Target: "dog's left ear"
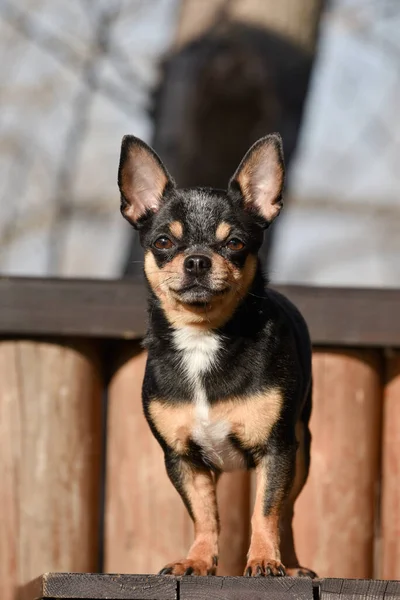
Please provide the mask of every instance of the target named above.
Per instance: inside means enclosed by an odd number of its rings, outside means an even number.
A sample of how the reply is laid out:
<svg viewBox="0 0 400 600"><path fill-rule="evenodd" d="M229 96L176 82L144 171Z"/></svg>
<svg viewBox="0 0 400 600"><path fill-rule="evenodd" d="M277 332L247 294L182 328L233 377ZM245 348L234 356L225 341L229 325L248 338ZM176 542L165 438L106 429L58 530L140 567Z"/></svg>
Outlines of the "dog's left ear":
<svg viewBox="0 0 400 600"><path fill-rule="evenodd" d="M146 144L142 140L131 135L125 135L122 141L118 177L118 184L121 194L121 211L124 217L135 227L139 227L141 223L159 210L167 190L174 187L174 183L157 154Z"/></svg>
<svg viewBox="0 0 400 600"><path fill-rule="evenodd" d="M282 207L282 196L285 172L282 142L280 134L275 133L266 136L257 141L248 151L236 171L229 184L228 190L235 196L240 192L244 204L244 208L256 213L267 224L271 223L278 215Z"/></svg>

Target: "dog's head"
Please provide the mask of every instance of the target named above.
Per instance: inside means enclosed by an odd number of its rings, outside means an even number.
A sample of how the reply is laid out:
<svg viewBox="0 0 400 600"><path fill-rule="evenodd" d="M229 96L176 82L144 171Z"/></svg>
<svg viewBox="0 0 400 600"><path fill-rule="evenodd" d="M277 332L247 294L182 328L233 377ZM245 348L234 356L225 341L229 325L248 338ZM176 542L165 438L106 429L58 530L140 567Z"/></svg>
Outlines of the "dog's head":
<svg viewBox="0 0 400 600"><path fill-rule="evenodd" d="M284 181L284 165L281 138L277 133L261 139L250 148L229 183L227 191L204 188L178 189L160 159L150 147L134 136L124 136L122 143L118 180L121 197L121 213L139 232L145 255L145 273L148 283L159 300L169 322L174 326L196 325L203 327L218 327L230 318L252 283L257 269L257 254L262 242L264 230L278 215L282 206L282 193Z"/></svg>

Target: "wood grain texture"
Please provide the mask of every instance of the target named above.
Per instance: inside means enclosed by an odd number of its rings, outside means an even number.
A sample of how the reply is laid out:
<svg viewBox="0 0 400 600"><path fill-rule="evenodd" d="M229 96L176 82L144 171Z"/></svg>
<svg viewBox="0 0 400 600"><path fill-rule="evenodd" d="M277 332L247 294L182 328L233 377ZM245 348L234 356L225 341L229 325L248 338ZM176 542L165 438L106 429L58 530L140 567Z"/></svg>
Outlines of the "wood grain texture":
<svg viewBox="0 0 400 600"><path fill-rule="evenodd" d="M86 599L101 600L105 599L120 600L175 600L177 596L177 579L170 577L163 577L138 575L101 574L53 573L47 573L24 587L21 591L19 600L56 599Z"/></svg>
<svg viewBox="0 0 400 600"><path fill-rule="evenodd" d="M23 341L0 341L0 348L0 554L0 580L2 600L13 600L16 586L28 581L47 569L84 571L97 569L100 477L100 447L101 387L96 354L90 344L76 344Z"/></svg>
<svg viewBox="0 0 400 600"><path fill-rule="evenodd" d="M225 575L238 576L243 575L250 538L250 473L241 471L222 474L217 489L217 497L219 509L221 529L220 540L220 555L218 569L218 575Z"/></svg>
<svg viewBox="0 0 400 600"><path fill-rule="evenodd" d="M117 281L54 279L0 278L0 335L57 335L130 339L139 339L146 333L146 292L142 283L123 280ZM290 286L276 286L277 290L287 295L302 312L309 326L314 345L392 347L400 347L400 322L398 318L398 307L400 303L400 290L386 290Z"/></svg>
<svg viewBox="0 0 400 600"><path fill-rule="evenodd" d="M295 506L294 528L296 548L301 564L316 571L320 577L328 576L361 578L373 576L373 547L375 512L375 495L379 472L379 458L381 411L380 357L374 352L338 351L315 351L313 358L314 388L313 410L311 420L312 441L310 477Z"/></svg>
<svg viewBox="0 0 400 600"><path fill-rule="evenodd" d="M353 579L327 579L319 580L319 600L380 600L394 600L400 598L400 582L396 581L367 580Z"/></svg>
<svg viewBox="0 0 400 600"><path fill-rule="evenodd" d="M107 574L47 573L23 587L19 595L19 600L59 599L122 600L174 600L178 598L185 600L261 600L267 598L282 600L393 600L400 598L400 581L333 579L311 580L307 578L256 578L234 577L186 577L182 578L135 575Z"/></svg>
<svg viewBox="0 0 400 600"><path fill-rule="evenodd" d="M384 396L383 452L382 468L381 529L381 542L382 558L380 566L380 575L386 579L400 579L400 351L387 353L387 375Z"/></svg>
<svg viewBox="0 0 400 600"><path fill-rule="evenodd" d="M146 353L140 350L139 344L132 343L127 346L110 384L109 393L108 420L105 535L105 568L106 572L157 573L166 563L185 556L193 539L193 527L182 501L167 477L162 450L150 431L142 411L141 390L146 358Z"/></svg>
<svg viewBox="0 0 400 600"><path fill-rule="evenodd" d="M312 600L313 595L311 578L258 578L236 577L205 577L201 578L187 577L181 580L179 588L180 592L179 594L180 600L265 600L267 597L275 600Z"/></svg>

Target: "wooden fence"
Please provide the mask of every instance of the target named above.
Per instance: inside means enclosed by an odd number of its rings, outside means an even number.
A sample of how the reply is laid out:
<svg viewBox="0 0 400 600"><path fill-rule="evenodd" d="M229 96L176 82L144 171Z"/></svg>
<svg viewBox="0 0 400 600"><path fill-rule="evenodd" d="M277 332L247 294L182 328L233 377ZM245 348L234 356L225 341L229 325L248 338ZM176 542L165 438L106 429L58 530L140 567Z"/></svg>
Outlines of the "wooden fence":
<svg viewBox="0 0 400 600"><path fill-rule="evenodd" d="M40 280L2 278L0 284L0 580L2 600L13 600L16 587L47 571L154 573L166 562L185 553L192 539L192 526L180 499L165 475L162 453L142 417L140 394L145 358L140 342L146 327L145 291L140 284L127 281ZM300 560L323 577L400 579L400 291L280 287L295 303L307 318L314 345L314 406L311 425L313 437L311 474L296 508L295 535ZM223 475L219 491L222 527L221 575L241 575L248 543L254 479L247 472Z"/></svg>

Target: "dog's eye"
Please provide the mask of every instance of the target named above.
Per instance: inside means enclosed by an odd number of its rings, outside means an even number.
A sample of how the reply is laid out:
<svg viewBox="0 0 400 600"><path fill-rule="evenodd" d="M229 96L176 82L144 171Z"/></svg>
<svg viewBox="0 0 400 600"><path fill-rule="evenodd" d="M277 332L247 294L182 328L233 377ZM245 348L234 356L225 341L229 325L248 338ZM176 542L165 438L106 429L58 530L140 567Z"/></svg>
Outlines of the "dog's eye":
<svg viewBox="0 0 400 600"><path fill-rule="evenodd" d="M159 249L160 250L167 250L171 249L174 245L172 241L167 237L166 236L162 236L158 238L157 239L154 243L155 248Z"/></svg>
<svg viewBox="0 0 400 600"><path fill-rule="evenodd" d="M243 249L244 247L244 243L240 240L236 238L232 238L227 242L226 247L230 250L235 251L239 251Z"/></svg>

